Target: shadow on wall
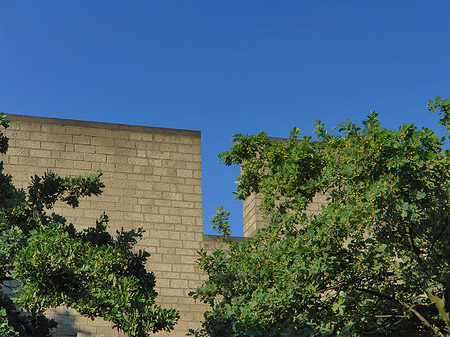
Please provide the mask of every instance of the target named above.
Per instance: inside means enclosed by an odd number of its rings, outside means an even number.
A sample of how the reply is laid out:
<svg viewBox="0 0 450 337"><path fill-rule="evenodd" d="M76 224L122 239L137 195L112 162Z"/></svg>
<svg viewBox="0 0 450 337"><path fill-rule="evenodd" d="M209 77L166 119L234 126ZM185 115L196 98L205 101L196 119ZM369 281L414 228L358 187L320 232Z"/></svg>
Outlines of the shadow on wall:
<svg viewBox="0 0 450 337"><path fill-rule="evenodd" d="M46 316L53 318L58 323L58 327L54 332L54 336L63 337L126 337L126 335L119 331L112 329L112 324L100 318L93 320L78 314L74 309L63 307L47 309Z"/></svg>
<svg viewBox="0 0 450 337"><path fill-rule="evenodd" d="M115 329L112 329L112 324L109 323L100 318L93 320L79 315L75 310L64 307L59 307L57 308L51 308L46 311L46 316L53 319L58 323L58 327L53 332L53 336L58 337L126 337L126 335ZM18 285L17 281L11 280L7 281L4 281L4 285L1 290L3 294L11 298L15 296L14 290Z"/></svg>

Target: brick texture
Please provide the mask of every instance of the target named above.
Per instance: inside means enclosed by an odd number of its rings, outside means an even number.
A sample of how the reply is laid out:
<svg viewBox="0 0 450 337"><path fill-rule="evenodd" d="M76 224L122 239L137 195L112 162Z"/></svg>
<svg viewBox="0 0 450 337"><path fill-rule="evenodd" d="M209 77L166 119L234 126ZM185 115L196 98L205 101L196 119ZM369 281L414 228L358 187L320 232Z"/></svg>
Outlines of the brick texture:
<svg viewBox="0 0 450 337"><path fill-rule="evenodd" d="M5 164L5 171L11 174L17 187L27 188L33 174L41 175L49 169L63 176L84 174L99 169L103 171L104 192L101 196L82 199L79 208L73 209L58 203L55 211L64 216L79 229L92 225L105 211L110 218L110 231L143 227L146 231L137 248L145 249L151 253L148 263L148 269L154 272L157 280L158 304L179 309L181 318L171 336L185 336L187 329L198 327L206 306L194 302L188 295L189 291L200 285L203 277L196 267L197 250L203 245L201 164L201 141L200 132L146 127L9 115L11 124L5 133L10 139L10 149L7 155L0 158ZM49 314L57 319L59 327L56 336L121 336L109 324L100 319L92 321L67 308L49 309ZM156 336L170 335L162 332Z"/></svg>
<svg viewBox="0 0 450 337"><path fill-rule="evenodd" d="M262 201L262 196L254 193L243 202L243 213L244 233L244 237L251 238L255 236L256 232L260 229L264 227L263 213L260 208ZM321 194L317 194L312 201L308 206L306 210L307 215L308 214L318 213L322 210L321 206L327 204L327 195Z"/></svg>

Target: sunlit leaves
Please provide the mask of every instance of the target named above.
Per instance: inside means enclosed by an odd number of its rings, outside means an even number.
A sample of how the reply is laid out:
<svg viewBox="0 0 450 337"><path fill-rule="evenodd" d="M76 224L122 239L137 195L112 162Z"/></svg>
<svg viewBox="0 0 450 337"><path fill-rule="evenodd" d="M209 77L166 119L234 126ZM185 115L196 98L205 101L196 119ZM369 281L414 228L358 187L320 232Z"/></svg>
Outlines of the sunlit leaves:
<svg viewBox="0 0 450 337"><path fill-rule="evenodd" d="M328 133L323 123L317 122L314 132L318 140L300 136L299 129L295 128L287 141L271 140L261 133L257 136L237 135L230 150L220 155L226 165L240 164L242 169L236 196L243 200L253 193L260 193L264 196L262 208L266 225L252 240L241 243L230 243L229 249L220 249L209 255L203 252L198 263L208 276L208 280L194 294L194 298L202 299L213 307L205 315L203 330L195 332L199 336L279 336L286 335L399 336L445 334L450 333L446 316L450 308L450 153L444 149L446 144L431 130L408 123L393 131L382 127L375 112L371 112L361 126L347 120ZM449 128L450 100L437 99L429 104L430 111L439 110L442 116L441 125ZM319 214L312 214L306 209L318 192L326 193L330 197Z"/></svg>

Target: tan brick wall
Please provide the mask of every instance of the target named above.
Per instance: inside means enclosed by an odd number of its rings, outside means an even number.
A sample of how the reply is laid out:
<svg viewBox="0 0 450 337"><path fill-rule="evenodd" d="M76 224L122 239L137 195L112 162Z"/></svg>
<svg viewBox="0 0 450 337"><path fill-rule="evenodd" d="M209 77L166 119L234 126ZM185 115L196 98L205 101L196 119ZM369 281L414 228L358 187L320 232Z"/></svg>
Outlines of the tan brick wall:
<svg viewBox="0 0 450 337"><path fill-rule="evenodd" d="M188 329L197 327L206 307L195 303L188 295L189 291L200 285L202 276L196 268L197 251L202 245L203 240L200 132L157 128L10 115L11 124L5 133L10 139L10 148L7 155L0 158L5 162L5 171L11 174L16 185L25 188L29 185L31 175L42 175L48 168L61 175L79 175L99 169L103 170L104 193L98 197L87 198L81 202L79 208L73 209L58 204L55 211L63 215L79 229L94 224L104 211L108 214L112 233L123 227L127 229L142 227L146 229L138 248L144 248L152 254L147 267L156 274L159 304L180 309L181 319L170 336L184 336ZM61 324L57 335L67 336L118 336L118 332L111 329L109 324L101 320L90 321L65 308L58 308L51 311ZM157 336L167 336L165 332Z"/></svg>
<svg viewBox="0 0 450 337"><path fill-rule="evenodd" d="M262 196L258 194L252 193L243 203L243 217L244 229L243 227L244 236L249 238L254 237L258 229L263 228L263 214L260 208L262 201Z"/></svg>
<svg viewBox="0 0 450 337"><path fill-rule="evenodd" d="M263 213L260 208L262 201L262 195L254 193L243 202L243 213L244 233L244 237L249 238L254 237L257 231L258 230L264 227ZM306 212L308 214L319 213L321 210L321 206L327 203L327 195L321 194L317 194L312 201L308 206Z"/></svg>

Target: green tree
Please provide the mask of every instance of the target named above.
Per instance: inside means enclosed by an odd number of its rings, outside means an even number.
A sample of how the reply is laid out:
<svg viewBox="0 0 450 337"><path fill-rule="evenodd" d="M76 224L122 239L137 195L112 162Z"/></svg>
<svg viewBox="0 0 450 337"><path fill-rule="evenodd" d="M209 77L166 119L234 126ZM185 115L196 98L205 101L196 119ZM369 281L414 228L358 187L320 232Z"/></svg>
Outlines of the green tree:
<svg viewBox="0 0 450 337"><path fill-rule="evenodd" d="M213 219L214 226L222 232L228 248L219 248L211 254L201 250L199 265L209 278L191 296L210 305L211 309L205 313L202 329L192 333L198 336L419 336L450 335L450 150L446 149L446 137L439 137L429 129L406 123L396 131L382 128L375 113L371 113L361 127L348 120L329 133L321 122L317 122L314 132L317 138L301 137L298 128L294 129L285 142L271 142L263 132L255 136L235 135L231 149L219 156L226 165L242 165L236 193L237 198L243 200L255 192L263 196L262 208L266 225L254 238L243 243L235 243L229 239L227 214L221 211ZM441 112L440 124L450 133L450 100L438 99L429 102L429 110ZM310 214L305 210L317 193L325 193L330 197L319 214Z"/></svg>
<svg viewBox="0 0 450 337"><path fill-rule="evenodd" d="M50 212L55 203L59 200L73 207L77 207L82 196L100 195L103 185L100 181L101 171L77 177L61 177L49 171L42 177L34 176L27 192L14 187L10 176L3 172L3 162L0 162L0 279L3 287L7 287L9 279L18 283L14 304L8 296L0 295L0 335L5 336L48 336L57 323L46 318L44 312L48 307L67 306L90 318L101 317L130 336L143 337L162 330L170 331L179 318L176 309L164 309L155 304L155 278L153 273L146 271L145 266L149 253L135 250L134 246L142 233L142 229L127 231L118 231L114 238L107 231L108 218L104 214L93 227L78 231L61 216ZM0 130L0 154L5 154L8 147L8 139ZM0 126L5 128L9 125L5 115L0 114ZM17 307L28 312L22 313Z"/></svg>

